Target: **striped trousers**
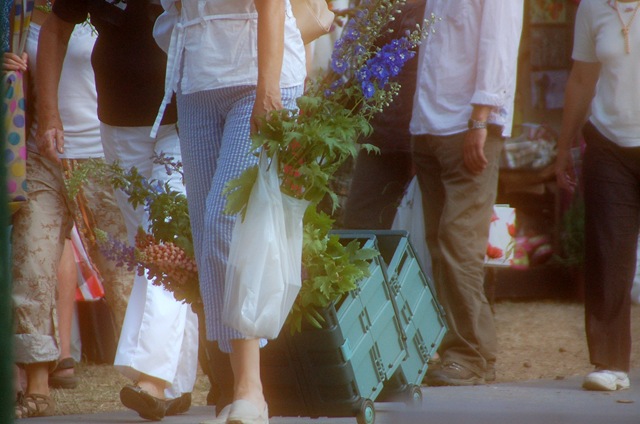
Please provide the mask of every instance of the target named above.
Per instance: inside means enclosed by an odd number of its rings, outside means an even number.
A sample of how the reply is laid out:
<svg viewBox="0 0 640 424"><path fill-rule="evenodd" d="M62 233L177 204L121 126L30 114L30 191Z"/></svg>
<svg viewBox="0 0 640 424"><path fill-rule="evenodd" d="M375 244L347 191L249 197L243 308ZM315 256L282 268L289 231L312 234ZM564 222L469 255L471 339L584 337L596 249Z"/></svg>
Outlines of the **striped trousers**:
<svg viewBox="0 0 640 424"><path fill-rule="evenodd" d="M200 287L205 313L207 340L218 341L221 350L231 352L230 340L246 338L222 322L225 272L235 217L224 213L226 199L223 193L226 184L239 176L247 168L257 163L257 157L250 153L250 119L255 99L255 86L237 86L186 94L178 93L177 99L181 149L194 246L200 281ZM282 103L285 108L296 108L295 99L302 94L302 86L282 89Z"/></svg>

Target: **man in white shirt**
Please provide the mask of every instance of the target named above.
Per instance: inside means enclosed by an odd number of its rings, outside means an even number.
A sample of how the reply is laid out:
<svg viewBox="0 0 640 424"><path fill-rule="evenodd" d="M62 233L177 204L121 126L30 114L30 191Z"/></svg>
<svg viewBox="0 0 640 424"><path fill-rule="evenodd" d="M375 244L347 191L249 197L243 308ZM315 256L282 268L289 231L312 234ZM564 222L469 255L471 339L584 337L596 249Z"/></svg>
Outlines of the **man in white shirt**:
<svg viewBox="0 0 640 424"><path fill-rule="evenodd" d="M497 342L492 313L483 288L484 277L483 262L488 239L489 225L497 190L499 158L504 138L511 134L516 78L517 59L523 19L523 0L428 0L425 17L433 15L439 20L434 26L435 31L421 44L418 71L418 80L410 129L412 134L412 153L423 197L427 243L431 254L437 295L447 315L449 330L440 347L441 366L429 369L425 383L436 386L483 384L494 379Z"/></svg>

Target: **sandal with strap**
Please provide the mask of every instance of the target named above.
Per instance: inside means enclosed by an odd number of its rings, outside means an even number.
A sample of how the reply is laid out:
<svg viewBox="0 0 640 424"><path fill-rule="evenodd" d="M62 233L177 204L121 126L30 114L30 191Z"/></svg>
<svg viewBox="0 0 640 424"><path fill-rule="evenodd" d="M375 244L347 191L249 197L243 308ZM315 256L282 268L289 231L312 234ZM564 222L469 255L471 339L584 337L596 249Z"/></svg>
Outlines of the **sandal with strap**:
<svg viewBox="0 0 640 424"><path fill-rule="evenodd" d="M53 388L72 389L78 386L78 378L74 375L56 375L57 372L65 370L74 370L75 375L75 361L72 357L68 357L60 360L56 365L49 375L49 386Z"/></svg>
<svg viewBox="0 0 640 424"><path fill-rule="evenodd" d="M41 417L54 415L55 409L55 401L49 396L38 394L29 394L25 395L19 395L15 408L15 418L18 419L32 417Z"/></svg>

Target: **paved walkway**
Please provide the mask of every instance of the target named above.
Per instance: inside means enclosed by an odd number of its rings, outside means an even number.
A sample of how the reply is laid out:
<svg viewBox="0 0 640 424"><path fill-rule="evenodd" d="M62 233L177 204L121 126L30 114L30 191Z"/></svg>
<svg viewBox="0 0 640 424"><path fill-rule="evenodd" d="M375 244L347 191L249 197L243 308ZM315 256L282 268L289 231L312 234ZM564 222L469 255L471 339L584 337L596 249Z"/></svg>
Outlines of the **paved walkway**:
<svg viewBox="0 0 640 424"><path fill-rule="evenodd" d="M423 388L424 403L419 409L411 410L399 403L376 403L376 424L583 424L640 424L640 369L631 373L631 389L617 392L592 392L581 390L581 378L572 378L564 380L539 380L527 382L468 387ZM23 424L55 423L124 424L148 423L129 410L91 415L71 415L26 420ZM270 424L356 424L356 418L350 417L313 419L304 417L272 417ZM164 418L163 424L196 424L213 416L213 407L192 407L188 414Z"/></svg>

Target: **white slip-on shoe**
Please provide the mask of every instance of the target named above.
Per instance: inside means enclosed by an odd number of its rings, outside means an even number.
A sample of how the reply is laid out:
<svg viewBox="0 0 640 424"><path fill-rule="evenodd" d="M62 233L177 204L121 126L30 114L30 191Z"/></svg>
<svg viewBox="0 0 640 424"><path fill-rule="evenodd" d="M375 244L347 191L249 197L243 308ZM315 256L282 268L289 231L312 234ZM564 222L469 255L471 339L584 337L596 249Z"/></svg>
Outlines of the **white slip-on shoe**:
<svg viewBox="0 0 640 424"><path fill-rule="evenodd" d="M227 424L268 424L269 420L268 409L266 404L261 412L251 401L240 399L232 403Z"/></svg>
<svg viewBox="0 0 640 424"><path fill-rule="evenodd" d="M200 424L226 424L228 419L232 404L229 404L223 408L217 415L214 419L201 422Z"/></svg>
<svg viewBox="0 0 640 424"><path fill-rule="evenodd" d="M583 381L583 388L587 390L602 391L612 391L626 389L630 388L630 382L627 373L619 371L602 370L598 370L588 374Z"/></svg>

